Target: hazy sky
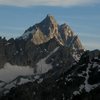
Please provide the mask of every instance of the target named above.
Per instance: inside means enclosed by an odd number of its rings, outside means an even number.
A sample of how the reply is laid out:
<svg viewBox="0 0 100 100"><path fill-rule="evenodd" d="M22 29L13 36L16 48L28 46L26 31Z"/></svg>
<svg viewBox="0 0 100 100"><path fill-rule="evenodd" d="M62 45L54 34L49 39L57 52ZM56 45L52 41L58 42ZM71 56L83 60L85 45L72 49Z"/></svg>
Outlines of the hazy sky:
<svg viewBox="0 0 100 100"><path fill-rule="evenodd" d="M45 18L47 14L49 14L53 15L59 24L66 23L72 28L75 33L79 35L80 38L86 49L100 49L100 0L0 0L0 34L1 36L5 36L8 38L13 37L17 37L23 34L26 29L34 24L39 22Z"/></svg>

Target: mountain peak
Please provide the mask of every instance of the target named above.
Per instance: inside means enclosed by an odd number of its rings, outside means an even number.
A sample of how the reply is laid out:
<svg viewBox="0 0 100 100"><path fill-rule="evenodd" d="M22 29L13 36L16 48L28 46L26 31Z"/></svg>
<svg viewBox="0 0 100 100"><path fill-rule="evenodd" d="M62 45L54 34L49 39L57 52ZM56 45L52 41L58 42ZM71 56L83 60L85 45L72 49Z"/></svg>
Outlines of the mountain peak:
<svg viewBox="0 0 100 100"><path fill-rule="evenodd" d="M50 15L51 14L47 14L46 18L54 19L54 16Z"/></svg>
<svg viewBox="0 0 100 100"><path fill-rule="evenodd" d="M52 24L56 24L57 26L57 23L55 19L52 15L49 14L45 17L47 18L43 18L45 19L38 24L50 24L48 25Z"/></svg>
<svg viewBox="0 0 100 100"><path fill-rule="evenodd" d="M49 19L51 21L55 21L55 20L54 16L53 16L49 14L48 13L45 19Z"/></svg>
<svg viewBox="0 0 100 100"><path fill-rule="evenodd" d="M76 49L82 49L82 45L80 41L76 35L74 33L70 27L65 23L61 25L57 24L56 20L55 19L52 15L48 14L41 22L34 25L25 31L25 32L22 37L24 37L28 38L29 41L31 38L31 40L35 45L39 45L47 42L53 38L55 38L60 45L65 45L68 47L70 46L67 46L71 44L71 46L76 45L74 46L78 48ZM30 35L32 37L29 39Z"/></svg>
<svg viewBox="0 0 100 100"><path fill-rule="evenodd" d="M45 19L36 25L38 25L41 26L39 27L44 26L42 27L47 26L46 28L50 27L53 28L58 26L58 25L55 19L52 15L49 14L45 17L47 18L43 18Z"/></svg>

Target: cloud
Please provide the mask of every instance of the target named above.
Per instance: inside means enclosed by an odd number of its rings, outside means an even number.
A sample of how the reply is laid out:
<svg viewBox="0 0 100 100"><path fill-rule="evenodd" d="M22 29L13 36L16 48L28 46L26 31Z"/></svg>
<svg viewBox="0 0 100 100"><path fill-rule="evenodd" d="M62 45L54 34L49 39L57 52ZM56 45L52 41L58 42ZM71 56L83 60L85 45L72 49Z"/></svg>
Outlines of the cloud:
<svg viewBox="0 0 100 100"><path fill-rule="evenodd" d="M63 6L61 7L65 6L63 7L74 6L89 5L93 4L100 3L100 0L0 0L0 5L9 5L16 6L25 7L37 5L40 6L38 5L52 6Z"/></svg>

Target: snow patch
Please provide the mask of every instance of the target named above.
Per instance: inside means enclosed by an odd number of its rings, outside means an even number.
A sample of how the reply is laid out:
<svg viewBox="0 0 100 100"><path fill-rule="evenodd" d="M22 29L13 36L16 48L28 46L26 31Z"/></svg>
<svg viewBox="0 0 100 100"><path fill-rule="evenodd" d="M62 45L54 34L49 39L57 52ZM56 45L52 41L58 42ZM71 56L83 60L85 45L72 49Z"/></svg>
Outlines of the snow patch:
<svg viewBox="0 0 100 100"><path fill-rule="evenodd" d="M33 68L31 68L28 66L23 66L11 65L10 63L6 63L4 66L4 68L0 69L0 80L1 80L5 82L9 82L19 76L24 75L22 76L27 75L32 75L33 73Z"/></svg>
<svg viewBox="0 0 100 100"><path fill-rule="evenodd" d="M31 34L35 32L34 28L32 31L28 31L23 34L22 37L23 39L27 39L29 36Z"/></svg>
<svg viewBox="0 0 100 100"><path fill-rule="evenodd" d="M69 77L65 78L65 80L69 82L74 80L71 79L73 78L67 78Z"/></svg>
<svg viewBox="0 0 100 100"><path fill-rule="evenodd" d="M44 78L39 79L38 83L40 83L44 80L43 79Z"/></svg>
<svg viewBox="0 0 100 100"><path fill-rule="evenodd" d="M89 70L92 64L88 64L87 70L86 71L86 75L87 75L85 79L85 83L84 81L85 85L85 87L84 85L86 92L89 92L93 89L99 86L100 84L100 83L92 85L91 86L88 82L89 76ZM94 65L95 65L95 64L94 63Z"/></svg>
<svg viewBox="0 0 100 100"><path fill-rule="evenodd" d="M80 94L79 91L75 91L74 90L73 95L77 95Z"/></svg>
<svg viewBox="0 0 100 100"><path fill-rule="evenodd" d="M40 60L37 64L37 68L36 71L37 69L37 74L42 74L48 72L51 68L52 70L52 65L50 64L46 64L46 59L54 53L60 48L58 47L56 48L46 57Z"/></svg>
<svg viewBox="0 0 100 100"><path fill-rule="evenodd" d="M93 64L93 68L97 67L98 66L97 62L94 62Z"/></svg>
<svg viewBox="0 0 100 100"><path fill-rule="evenodd" d="M21 78L20 82L18 84L20 85L26 83L31 81L28 79Z"/></svg>
<svg viewBox="0 0 100 100"><path fill-rule="evenodd" d="M78 74L78 77L83 77L83 75L82 74Z"/></svg>
<svg viewBox="0 0 100 100"><path fill-rule="evenodd" d="M40 77L41 76L38 75L34 76L34 79L39 79Z"/></svg>
<svg viewBox="0 0 100 100"><path fill-rule="evenodd" d="M8 43L5 44L6 46L12 44L8 42Z"/></svg>
<svg viewBox="0 0 100 100"><path fill-rule="evenodd" d="M72 55L73 57L76 61L77 63L79 61L80 57L77 53L76 55L76 51L75 53L74 51Z"/></svg>

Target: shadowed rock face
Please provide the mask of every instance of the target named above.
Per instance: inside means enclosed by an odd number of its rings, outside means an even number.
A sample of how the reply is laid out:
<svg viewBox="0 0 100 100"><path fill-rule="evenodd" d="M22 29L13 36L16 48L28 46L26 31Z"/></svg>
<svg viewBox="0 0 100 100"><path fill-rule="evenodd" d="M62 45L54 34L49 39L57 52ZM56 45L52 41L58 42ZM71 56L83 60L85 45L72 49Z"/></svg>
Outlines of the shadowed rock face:
<svg viewBox="0 0 100 100"><path fill-rule="evenodd" d="M36 82L31 82L15 87L17 88L12 88L9 93L3 96L2 97L0 100L23 100L21 99L28 100L64 100L62 99L69 100L99 100L100 98L100 62L100 51L96 51L98 50L94 51L91 52L89 51L84 52L84 53L78 63L73 65L69 70L56 69L56 71L50 71L44 75L43 75L38 79L34 81ZM41 80L42 78L42 82ZM92 56L93 55L95 56Z"/></svg>
<svg viewBox="0 0 100 100"><path fill-rule="evenodd" d="M53 39L44 44L39 45L35 45L30 41L26 41L22 39L21 40L17 39L16 40L12 39L14 40L10 40L6 41L2 40L0 42L0 65L1 65L0 67L3 67L5 63L9 62L10 63L14 65L18 65L25 66L30 65L28 66L34 67L35 65L40 59L45 57L58 46L59 46L57 42L56 43L55 39Z"/></svg>

